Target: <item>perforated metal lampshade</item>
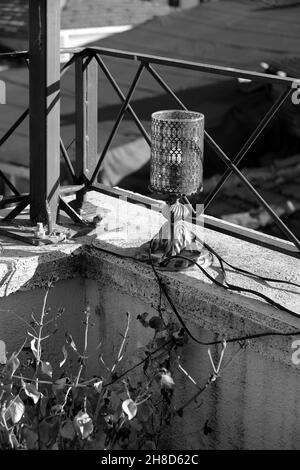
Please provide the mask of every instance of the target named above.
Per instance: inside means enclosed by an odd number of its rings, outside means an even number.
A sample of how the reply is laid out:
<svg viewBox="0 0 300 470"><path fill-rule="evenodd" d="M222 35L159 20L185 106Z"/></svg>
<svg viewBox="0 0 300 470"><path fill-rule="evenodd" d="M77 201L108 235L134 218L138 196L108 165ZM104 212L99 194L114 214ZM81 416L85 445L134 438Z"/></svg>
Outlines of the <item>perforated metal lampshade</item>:
<svg viewBox="0 0 300 470"><path fill-rule="evenodd" d="M171 196L190 195L199 193L202 189L203 183L203 152L204 130L204 115L193 111L177 110L166 110L156 112L152 114L151 129L151 152L150 175L150 189L154 192L160 194L168 194Z"/></svg>

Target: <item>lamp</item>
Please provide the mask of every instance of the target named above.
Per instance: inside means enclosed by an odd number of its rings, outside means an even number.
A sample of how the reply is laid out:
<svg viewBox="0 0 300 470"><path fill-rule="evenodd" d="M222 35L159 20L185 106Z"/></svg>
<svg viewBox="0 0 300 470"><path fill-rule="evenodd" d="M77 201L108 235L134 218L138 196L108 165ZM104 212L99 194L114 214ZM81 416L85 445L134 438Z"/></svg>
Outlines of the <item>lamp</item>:
<svg viewBox="0 0 300 470"><path fill-rule="evenodd" d="M160 230L157 237L151 242L151 252L154 262L169 270L180 270L188 268L196 261L201 264L207 266L211 263L211 256L196 236L193 224L186 222L193 217L193 209L186 196L199 195L203 190L203 152L204 130L204 115L196 112L185 110L166 110L152 113L151 130L150 191L164 197L167 203L163 212L167 221ZM180 254L186 259L167 259Z"/></svg>

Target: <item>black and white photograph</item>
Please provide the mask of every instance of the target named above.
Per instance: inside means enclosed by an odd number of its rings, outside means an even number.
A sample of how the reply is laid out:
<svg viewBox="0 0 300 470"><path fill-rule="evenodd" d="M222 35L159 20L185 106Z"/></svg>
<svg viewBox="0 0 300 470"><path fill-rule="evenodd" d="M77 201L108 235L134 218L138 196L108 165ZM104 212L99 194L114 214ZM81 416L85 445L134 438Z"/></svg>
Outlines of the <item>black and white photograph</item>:
<svg viewBox="0 0 300 470"><path fill-rule="evenodd" d="M67 457L80 464L133 467L148 465L204 465L205 456L212 461L223 451L256 451L300 450L300 0L0 0L0 444L1 456L35 459L36 451L47 451L48 463Z"/></svg>

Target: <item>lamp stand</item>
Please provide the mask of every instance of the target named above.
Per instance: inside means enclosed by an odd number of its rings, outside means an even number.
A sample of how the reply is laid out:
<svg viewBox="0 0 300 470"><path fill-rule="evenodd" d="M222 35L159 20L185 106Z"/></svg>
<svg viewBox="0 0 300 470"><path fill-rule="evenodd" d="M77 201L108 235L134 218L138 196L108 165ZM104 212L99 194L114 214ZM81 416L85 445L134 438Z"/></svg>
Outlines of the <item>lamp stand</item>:
<svg viewBox="0 0 300 470"><path fill-rule="evenodd" d="M197 237L196 230L193 230L193 224L186 221L189 215L189 211L186 206L180 202L180 198L176 198L174 202L167 203L163 212L164 216L167 220L153 239L140 247L138 258L146 261L149 257L149 251L151 247L151 256L153 264L163 270L172 271L180 271L192 268L196 262L205 268L211 265L212 261L212 256L203 246ZM185 258L176 258L177 254Z"/></svg>

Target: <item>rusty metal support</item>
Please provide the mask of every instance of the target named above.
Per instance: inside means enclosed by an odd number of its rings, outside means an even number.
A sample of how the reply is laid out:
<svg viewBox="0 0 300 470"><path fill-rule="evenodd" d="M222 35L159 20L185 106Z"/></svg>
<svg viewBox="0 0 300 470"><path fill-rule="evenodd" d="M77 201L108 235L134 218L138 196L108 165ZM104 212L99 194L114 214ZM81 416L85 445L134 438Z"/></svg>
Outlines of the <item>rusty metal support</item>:
<svg viewBox="0 0 300 470"><path fill-rule="evenodd" d="M96 60L90 57L86 58L79 55L76 59L75 71L76 73L75 90L76 96L76 149L75 174L75 178L78 184L86 183L90 178L96 166L97 160L97 145L98 123L98 66ZM83 190L76 193L76 199L70 204L78 213L84 217L96 214L96 207L86 200L86 192Z"/></svg>
<svg viewBox="0 0 300 470"><path fill-rule="evenodd" d="M30 193L31 197L30 216L32 223L41 222L53 225L56 221L58 206L60 168L59 164L60 152L60 0L29 0L29 57L30 65L29 70L30 92L29 104L30 112Z"/></svg>

